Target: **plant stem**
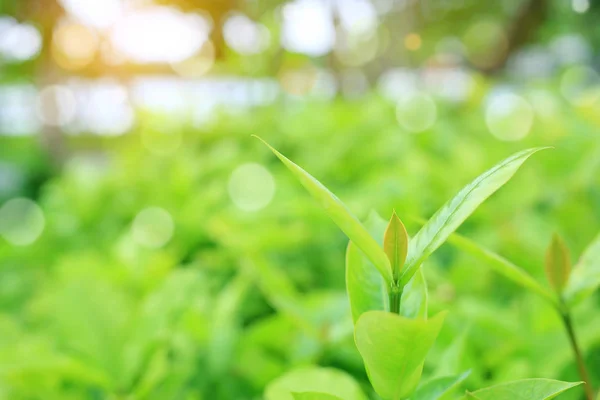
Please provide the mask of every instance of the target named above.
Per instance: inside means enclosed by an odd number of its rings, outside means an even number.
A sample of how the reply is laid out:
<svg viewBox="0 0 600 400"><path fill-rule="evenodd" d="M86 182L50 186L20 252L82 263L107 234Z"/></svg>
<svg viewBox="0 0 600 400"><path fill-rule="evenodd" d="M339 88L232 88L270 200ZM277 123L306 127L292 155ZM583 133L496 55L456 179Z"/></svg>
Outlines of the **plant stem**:
<svg viewBox="0 0 600 400"><path fill-rule="evenodd" d="M593 390L589 376L577 339L569 311L565 311L561 313L563 322L568 335L569 339L576 361L580 377L584 383L584 388L586 395L587 400L593 400Z"/></svg>
<svg viewBox="0 0 600 400"><path fill-rule="evenodd" d="M395 285L397 284L392 284L392 286L391 290L389 294L390 308L390 312L398 314L400 314L401 298L403 289L398 286Z"/></svg>

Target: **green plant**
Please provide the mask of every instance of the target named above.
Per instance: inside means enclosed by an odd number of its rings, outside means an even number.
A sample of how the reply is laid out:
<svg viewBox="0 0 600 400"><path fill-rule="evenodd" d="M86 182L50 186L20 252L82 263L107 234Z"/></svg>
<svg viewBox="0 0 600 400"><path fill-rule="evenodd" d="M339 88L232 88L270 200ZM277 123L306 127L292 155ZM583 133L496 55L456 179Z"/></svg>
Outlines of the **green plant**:
<svg viewBox="0 0 600 400"><path fill-rule="evenodd" d="M463 380L465 376L445 378L433 385L436 389L418 389L426 356L436 339L444 321L445 311L429 319L427 311L427 287L422 271L422 263L449 238L466 218L485 200L508 181L525 161L541 148L530 149L518 153L501 162L478 177L438 210L413 238L409 239L406 229L394 211L387 226L374 212L364 226L333 193L308 173L263 141L320 204L331 218L350 239L346 256L346 283L354 323L355 342L364 362L371 384L380 397L391 400L412 399L430 400L439 398ZM493 398L498 399L506 398L512 390L529 399L547 399L579 384L548 380L524 380L496 386L467 394L468 398L483 399ZM296 399L334 399L340 397L324 379L318 386L323 390L298 394L290 390Z"/></svg>
<svg viewBox="0 0 600 400"><path fill-rule="evenodd" d="M546 288L539 283L521 267L488 249L469 240L455 233L449 238L449 242L466 252L479 259L507 278L539 295L550 304L560 317L562 322L575 358L576 365L585 388L586 398L590 400L594 400L594 393L576 333L572 321L572 309L592 294L600 285L600 235L596 236L584 251L574 268L571 268L570 252L564 242L558 235L554 234L546 253L545 270L551 289Z"/></svg>

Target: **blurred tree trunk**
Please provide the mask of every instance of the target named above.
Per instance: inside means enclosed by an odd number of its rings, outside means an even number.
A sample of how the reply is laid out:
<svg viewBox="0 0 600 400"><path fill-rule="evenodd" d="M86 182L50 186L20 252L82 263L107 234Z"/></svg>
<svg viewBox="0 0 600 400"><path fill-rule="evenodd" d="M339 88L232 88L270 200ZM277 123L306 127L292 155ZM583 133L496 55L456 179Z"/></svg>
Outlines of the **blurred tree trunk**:
<svg viewBox="0 0 600 400"><path fill-rule="evenodd" d="M39 91L50 85L54 85L60 83L64 78L64 74L53 60L51 51L53 28L56 22L64 12L56 0L26 0L21 2L22 10L28 14L27 18L36 22L43 38L43 46L39 57L36 63L36 69L34 81ZM43 124L40 133L40 140L41 144L48 154L50 159L56 167L60 167L65 161L67 157L67 148L65 139L62 131L60 127ZM52 106L58 107L58 103Z"/></svg>
<svg viewBox="0 0 600 400"><path fill-rule="evenodd" d="M496 73L504 67L512 54L525 45L531 42L535 37L537 32L547 19L549 8L549 0L528 0L522 5L511 23L507 29L508 43L508 47L506 52L494 64L482 69L483 72L490 74Z"/></svg>

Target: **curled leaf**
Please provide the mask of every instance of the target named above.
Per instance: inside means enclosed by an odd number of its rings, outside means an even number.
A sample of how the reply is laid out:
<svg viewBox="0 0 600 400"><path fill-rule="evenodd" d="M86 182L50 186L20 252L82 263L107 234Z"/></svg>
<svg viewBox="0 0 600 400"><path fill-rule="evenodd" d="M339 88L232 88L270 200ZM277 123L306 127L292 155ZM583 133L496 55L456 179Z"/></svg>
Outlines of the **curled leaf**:
<svg viewBox="0 0 600 400"><path fill-rule="evenodd" d="M571 269L570 254L568 248L562 239L556 234L554 234L550 245L546 253L545 265L546 275L550 285L559 293L561 294L568 281Z"/></svg>
<svg viewBox="0 0 600 400"><path fill-rule="evenodd" d="M394 211L385 231L383 245L384 250L390 262L392 270L392 274L394 281L397 281L405 262L408 250L408 244L409 240L407 232L402 222Z"/></svg>

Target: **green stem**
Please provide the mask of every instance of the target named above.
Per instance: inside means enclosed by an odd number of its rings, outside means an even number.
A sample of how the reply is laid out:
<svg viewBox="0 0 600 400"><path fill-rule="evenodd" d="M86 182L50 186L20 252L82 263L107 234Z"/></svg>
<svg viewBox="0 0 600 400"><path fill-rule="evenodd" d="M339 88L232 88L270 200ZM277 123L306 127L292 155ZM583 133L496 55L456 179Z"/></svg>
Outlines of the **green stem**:
<svg viewBox="0 0 600 400"><path fill-rule="evenodd" d="M400 314L400 310L402 293L402 288L401 288L395 284L392 284L391 290L389 294L390 308L390 312L398 314Z"/></svg>
<svg viewBox="0 0 600 400"><path fill-rule="evenodd" d="M570 344L572 348L576 361L580 377L584 383L584 388L587 400L593 400L593 390L589 376L582 353L580 349L576 335L574 329L571 317L569 311L565 311L561 313L563 322L569 338Z"/></svg>

